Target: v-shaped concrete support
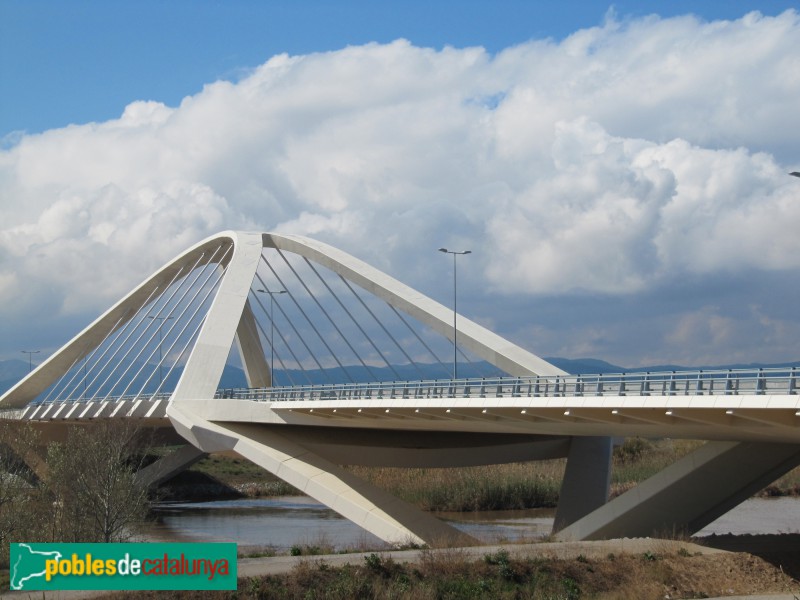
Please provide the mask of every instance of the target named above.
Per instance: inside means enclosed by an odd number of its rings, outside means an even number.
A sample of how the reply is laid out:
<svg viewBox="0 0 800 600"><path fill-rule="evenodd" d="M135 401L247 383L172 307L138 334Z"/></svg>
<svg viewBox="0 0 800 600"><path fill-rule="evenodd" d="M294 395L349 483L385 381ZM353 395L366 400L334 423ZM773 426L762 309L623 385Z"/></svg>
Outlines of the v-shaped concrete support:
<svg viewBox="0 0 800 600"><path fill-rule="evenodd" d="M709 442L692 453L581 519L565 528L558 534L558 538L586 540L625 537L644 537L665 532L694 533L793 468L800 463L800 445L744 442Z"/></svg>
<svg viewBox="0 0 800 600"><path fill-rule="evenodd" d="M207 453L232 450L289 483L386 542L394 545L427 544L432 546L459 545L475 545L476 540L419 509L356 477L347 471L309 450L292 439L291 428L286 428L286 433L266 432L257 426L243 423L211 423L194 414L190 402L173 402L168 411L172 423L182 436Z"/></svg>

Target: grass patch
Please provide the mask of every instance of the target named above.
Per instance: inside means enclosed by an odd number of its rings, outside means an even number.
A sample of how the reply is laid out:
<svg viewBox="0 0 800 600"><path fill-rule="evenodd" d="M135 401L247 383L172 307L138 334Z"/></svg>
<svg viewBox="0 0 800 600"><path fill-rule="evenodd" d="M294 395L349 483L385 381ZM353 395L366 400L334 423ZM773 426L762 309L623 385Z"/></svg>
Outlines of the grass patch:
<svg viewBox="0 0 800 600"><path fill-rule="evenodd" d="M244 458L222 454L212 454L192 466L188 472L200 473L222 482L246 497L268 497L302 495L300 491L257 465Z"/></svg>
<svg viewBox="0 0 800 600"><path fill-rule="evenodd" d="M240 579L237 592L202 592L202 598L316 598L339 599L362 598L413 600L448 598L470 599L497 598L558 599L605 598L647 600L661 600L666 596L674 598L691 598L773 592L797 592L797 584L770 564L749 555L713 555L703 556L659 555L657 560L649 560L640 555L617 555L612 558L572 560L536 557L514 558L502 551L488 555L482 560L467 559L458 549L444 552L425 551L416 563L400 563L379 554L368 554L362 563L335 568L317 559L304 560L289 573ZM183 599L200 597L197 592L171 592L171 597ZM159 598L160 592L137 592L136 598ZM130 597L121 592L103 598Z"/></svg>

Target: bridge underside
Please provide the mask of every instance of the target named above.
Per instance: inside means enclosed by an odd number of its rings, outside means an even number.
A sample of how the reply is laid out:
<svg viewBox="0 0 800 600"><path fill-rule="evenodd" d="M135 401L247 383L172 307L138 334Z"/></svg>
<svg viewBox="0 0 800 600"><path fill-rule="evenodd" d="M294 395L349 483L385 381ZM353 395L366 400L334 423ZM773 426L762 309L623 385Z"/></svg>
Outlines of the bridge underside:
<svg viewBox="0 0 800 600"><path fill-rule="evenodd" d="M393 406L340 417L330 406L325 409L233 400L223 408L219 402L189 401L173 405L169 412L181 434L205 451L235 450L388 542L438 543L443 540L464 541L463 536L432 521L426 513L387 497L337 465L420 467L448 467L507 463L568 457L554 529L562 539L592 539L657 535L666 531L694 533L800 463L800 443L712 441L634 489L607 503L610 478L611 438L587 433L604 431L605 426L585 429L585 422L577 422L572 431L554 418L540 420L538 426L518 417L501 418L495 409L495 432L479 431L488 427L465 408L446 410L441 406L416 409L406 407L403 415ZM446 422L425 426L426 411L437 414ZM658 420L652 433L659 435L666 421Z"/></svg>

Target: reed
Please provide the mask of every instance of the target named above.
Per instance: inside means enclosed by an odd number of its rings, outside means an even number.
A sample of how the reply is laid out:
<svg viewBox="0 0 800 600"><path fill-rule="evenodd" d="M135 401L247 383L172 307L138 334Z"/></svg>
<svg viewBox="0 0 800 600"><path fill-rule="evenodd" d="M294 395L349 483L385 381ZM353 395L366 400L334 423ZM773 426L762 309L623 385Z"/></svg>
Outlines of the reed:
<svg viewBox="0 0 800 600"><path fill-rule="evenodd" d="M356 475L412 504L431 511L468 511L514 509L555 506L565 466L565 460L550 460L527 463L441 469L412 469L352 467L351 471Z"/></svg>
<svg viewBox="0 0 800 600"><path fill-rule="evenodd" d="M552 507L557 504L566 463L565 459L473 467L438 469L418 469L350 467L354 474L399 497L426 510L437 511L476 511ZM612 469L612 497L623 493L700 446L702 442L675 440L650 441L639 438L630 438L614 450Z"/></svg>
<svg viewBox="0 0 800 600"><path fill-rule="evenodd" d="M701 446L703 442L688 440L661 439L653 441L640 438L627 438L622 444L614 449L612 467L611 497L617 496L657 473L686 455Z"/></svg>
<svg viewBox="0 0 800 600"><path fill-rule="evenodd" d="M566 463L565 459L472 467L440 468L347 467L353 474L406 501L429 511L460 512L551 507L556 506ZM703 442L686 440L628 438L613 452L611 497L620 495L701 446ZM218 455L200 462L200 469L224 481L250 496L292 495L301 493L247 461ZM800 467L784 476L760 494L765 496L800 495Z"/></svg>

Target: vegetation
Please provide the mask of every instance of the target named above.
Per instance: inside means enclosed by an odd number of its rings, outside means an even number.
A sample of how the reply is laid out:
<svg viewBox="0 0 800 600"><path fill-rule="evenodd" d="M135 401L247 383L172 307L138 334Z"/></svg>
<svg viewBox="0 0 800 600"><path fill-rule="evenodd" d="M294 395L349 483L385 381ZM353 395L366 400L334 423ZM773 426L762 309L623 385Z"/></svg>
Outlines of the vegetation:
<svg viewBox="0 0 800 600"><path fill-rule="evenodd" d="M426 510L437 511L471 511L551 507L556 505L565 463L562 459L536 462L448 469L413 469L352 467L352 471L357 475L401 498Z"/></svg>
<svg viewBox="0 0 800 600"><path fill-rule="evenodd" d="M137 483L135 474L141 464L142 433L128 422L102 421L89 430L79 427L68 428L63 441L51 443L44 448L39 437L29 424L14 422L0 422L0 476L4 480L0 490L0 569L8 569L9 544L16 542L116 542L130 539L134 527L143 520L149 509L147 490ZM40 479L27 467L35 463Z"/></svg>
<svg viewBox="0 0 800 600"><path fill-rule="evenodd" d="M580 598L605 598L647 600L669 598L698 598L736 594L797 591L796 583L776 568L752 556L731 554L697 556L687 552L667 555L648 553L644 555L609 555L601 559L580 556L576 559L559 559L538 557L514 558L502 550L486 554L482 560L469 559L462 550L423 551L415 563L400 563L379 554L366 555L362 564L334 568L320 560L304 559L289 573L240 579L236 592L173 592L174 598L263 598L290 599L323 598L334 600L356 598L432 600L437 599L503 598L576 600ZM159 598L159 592L135 593L135 598ZM128 598L131 594L115 593L104 598Z"/></svg>
<svg viewBox="0 0 800 600"><path fill-rule="evenodd" d="M292 547L291 555L307 557L290 573L240 580L237 593L177 592L176 597L260 598L355 597L394 598L631 598L695 597L759 591L796 591L788 577L749 555L696 556L686 550L670 556L649 552L639 556L608 556L602 560L581 555L571 560L535 558L516 559L503 550L489 553L476 563L458 550L424 551L416 564L400 564L378 554L369 554L362 565L333 568L312 557L331 550L322 543ZM88 430L72 428L61 443L50 444L44 453L37 433L28 425L0 422L0 570L8 568L8 543L16 541L125 541L148 510L148 497L133 475L142 462L142 433L125 425L105 423ZM403 469L352 467L353 473L427 510L458 511L529 508L556 505L565 465L564 459L494 466L451 469ZM666 440L652 441L632 438L614 450L611 494L619 494L698 447L701 443ZM241 458L212 456L195 466L196 471L255 494L289 494L298 492ZM765 491L768 495L799 492L800 470L794 470ZM46 476L39 480L25 464L35 465ZM0 589L7 589L7 576L0 572ZM266 548L259 556L271 556L275 552Z"/></svg>

